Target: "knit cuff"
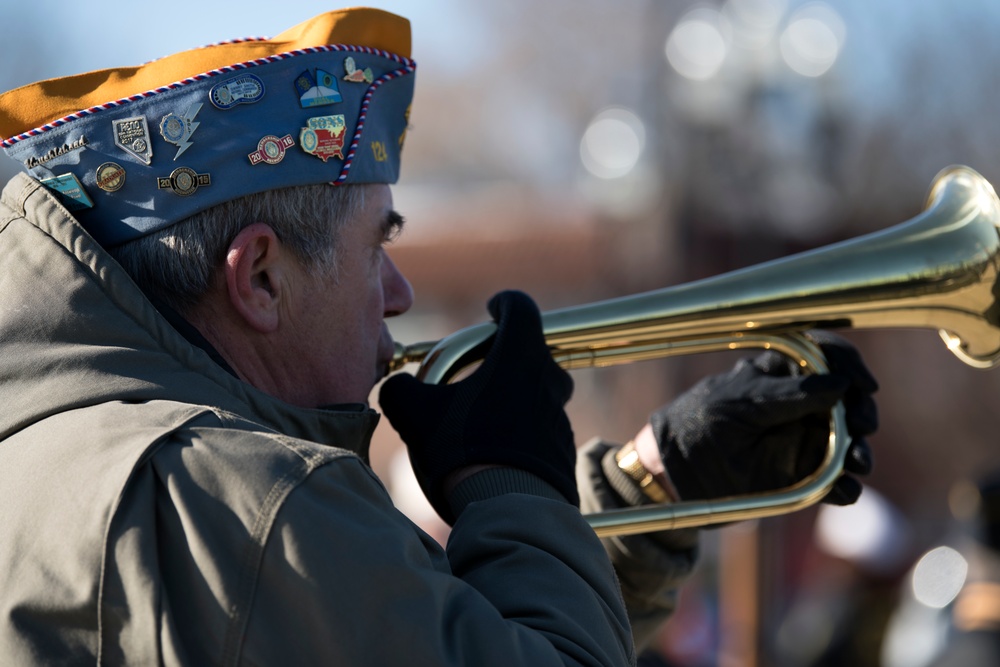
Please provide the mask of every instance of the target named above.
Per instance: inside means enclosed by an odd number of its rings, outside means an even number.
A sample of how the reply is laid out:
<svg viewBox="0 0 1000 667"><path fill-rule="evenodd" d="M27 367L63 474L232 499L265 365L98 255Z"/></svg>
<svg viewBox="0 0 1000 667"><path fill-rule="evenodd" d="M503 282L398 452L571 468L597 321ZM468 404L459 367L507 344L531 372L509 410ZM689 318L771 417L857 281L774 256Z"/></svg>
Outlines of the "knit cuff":
<svg viewBox="0 0 1000 667"><path fill-rule="evenodd" d="M449 493L448 500L454 517L458 517L468 504L506 494L515 493L534 495L564 502L570 502L552 486L534 474L517 468L501 467L490 467L473 474L457 484Z"/></svg>

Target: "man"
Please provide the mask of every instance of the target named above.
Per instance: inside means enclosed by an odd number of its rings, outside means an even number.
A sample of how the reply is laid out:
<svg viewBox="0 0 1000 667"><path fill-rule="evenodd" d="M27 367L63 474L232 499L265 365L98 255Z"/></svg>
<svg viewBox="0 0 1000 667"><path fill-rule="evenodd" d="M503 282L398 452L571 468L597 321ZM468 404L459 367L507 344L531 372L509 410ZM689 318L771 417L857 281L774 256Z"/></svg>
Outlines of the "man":
<svg viewBox="0 0 1000 667"><path fill-rule="evenodd" d="M403 226L387 185L396 181L414 74L407 21L378 10L356 9L324 14L268 40L230 42L185 52L144 65L33 84L0 96L0 129L5 149L31 173L13 178L0 199L0 313L2 422L0 456L0 657L13 664L84 662L143 664L628 664L635 659L633 637L641 643L672 609L673 590L693 563L696 535L687 530L600 544L576 507L606 507L647 501L612 447L596 442L581 457L582 489L576 488L574 438L563 408L573 384L547 353L535 304L523 293L499 293L487 306L499 329L480 370L457 384L434 388L403 374L385 382L379 402L407 444L417 477L436 510L454 526L445 551L397 512L365 461L378 416L366 403L392 352L384 319L407 311L414 295L384 249ZM830 351L847 350L839 374L804 380L790 377L782 364L748 364L725 387L703 386L657 416L639 448L667 466L657 477L683 497L764 487L808 472L826 409L845 397L858 435L871 431L870 380L852 349L832 341ZM706 417L733 403L733 386L776 401L721 420L739 426L739 435L703 424L697 436L685 424L690 407ZM779 465L727 473L703 453L721 438L729 449L790 452ZM688 481L687 475L700 456L711 461Z"/></svg>

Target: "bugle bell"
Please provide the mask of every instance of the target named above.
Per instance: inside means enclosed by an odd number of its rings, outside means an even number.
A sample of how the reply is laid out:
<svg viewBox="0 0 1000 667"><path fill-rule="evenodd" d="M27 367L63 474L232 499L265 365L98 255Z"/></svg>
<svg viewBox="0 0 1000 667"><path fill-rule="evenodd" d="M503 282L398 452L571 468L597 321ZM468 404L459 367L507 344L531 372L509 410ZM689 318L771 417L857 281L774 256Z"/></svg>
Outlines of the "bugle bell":
<svg viewBox="0 0 1000 667"><path fill-rule="evenodd" d="M597 367L684 354L748 348L776 349L810 372L828 372L822 352L803 332L818 328L937 328L948 349L973 368L990 368L1000 362L1000 304L998 300L998 270L1000 266L1000 201L991 185L973 169L957 166L943 170L933 181L923 212L911 220L885 230L703 280L629 296L543 313L543 329L554 358L565 368ZM842 404L832 410L829 446L821 466L804 480L781 490L702 501L651 505L587 515L587 519L600 536L630 534L775 516L807 507L822 499L840 475L849 443ZM482 359L496 325L484 323L461 330L437 342L397 347L394 368L417 361L416 376L426 382L447 382L466 367Z"/></svg>

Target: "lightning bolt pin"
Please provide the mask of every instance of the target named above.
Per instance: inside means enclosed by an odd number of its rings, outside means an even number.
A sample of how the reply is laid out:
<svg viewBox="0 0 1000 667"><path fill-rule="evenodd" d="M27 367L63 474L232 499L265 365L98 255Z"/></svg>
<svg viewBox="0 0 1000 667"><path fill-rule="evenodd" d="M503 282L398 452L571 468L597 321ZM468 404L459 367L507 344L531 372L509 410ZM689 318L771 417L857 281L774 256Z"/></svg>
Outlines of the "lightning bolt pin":
<svg viewBox="0 0 1000 667"><path fill-rule="evenodd" d="M190 137L199 126L200 122L194 120L202 107L202 103L196 103L191 105L183 115L172 113L168 114L161 119L160 132L166 142L178 146L178 150L173 159L175 160L189 148L192 144Z"/></svg>

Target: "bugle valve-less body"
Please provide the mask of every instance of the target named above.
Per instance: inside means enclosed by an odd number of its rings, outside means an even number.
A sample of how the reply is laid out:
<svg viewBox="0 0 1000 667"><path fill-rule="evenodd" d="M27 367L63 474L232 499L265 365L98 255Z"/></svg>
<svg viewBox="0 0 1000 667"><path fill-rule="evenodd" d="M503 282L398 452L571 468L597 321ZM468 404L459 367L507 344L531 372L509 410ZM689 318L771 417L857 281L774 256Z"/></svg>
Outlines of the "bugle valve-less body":
<svg viewBox="0 0 1000 667"><path fill-rule="evenodd" d="M603 366L691 353L748 348L776 349L810 372L828 371L821 351L803 332L818 328L937 328L948 349L970 366L989 369L1000 362L1000 283L1000 201L990 183L968 167L951 167L941 172L933 182L924 211L915 218L891 228L832 245L695 282L611 300L543 313L543 329L554 358L566 369ZM849 441L840 404L832 411L830 441L823 464L800 483L777 491L701 501L643 506L588 515L587 519L599 535L629 534L774 516L806 507L820 500L840 476ZM418 361L417 377L427 382L446 382L482 357L496 328L491 322L467 328L437 342L397 347L395 367Z"/></svg>

